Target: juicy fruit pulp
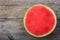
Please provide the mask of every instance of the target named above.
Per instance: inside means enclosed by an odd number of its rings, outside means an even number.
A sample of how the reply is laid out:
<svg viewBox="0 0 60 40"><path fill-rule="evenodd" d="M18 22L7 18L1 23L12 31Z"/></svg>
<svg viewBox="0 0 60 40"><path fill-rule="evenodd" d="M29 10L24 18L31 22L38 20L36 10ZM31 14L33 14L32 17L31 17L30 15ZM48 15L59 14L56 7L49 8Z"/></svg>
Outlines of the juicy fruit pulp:
<svg viewBox="0 0 60 40"><path fill-rule="evenodd" d="M52 32L55 28L56 22L56 18L54 13L51 9L46 6L42 5L34 5L36 6L32 6L26 13L26 14L24 18L24 25L28 33L32 35L33 36L38 37L42 37L47 35Z"/></svg>

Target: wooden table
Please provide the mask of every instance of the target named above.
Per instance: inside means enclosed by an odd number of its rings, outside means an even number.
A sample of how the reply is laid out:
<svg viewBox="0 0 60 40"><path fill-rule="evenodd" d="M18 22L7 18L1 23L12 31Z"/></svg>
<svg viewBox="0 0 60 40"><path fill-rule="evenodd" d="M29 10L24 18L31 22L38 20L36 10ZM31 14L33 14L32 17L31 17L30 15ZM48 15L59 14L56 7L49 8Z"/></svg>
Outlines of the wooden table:
<svg viewBox="0 0 60 40"><path fill-rule="evenodd" d="M60 40L60 0L0 0L0 40L14 40L12 39L17 40ZM57 17L57 24L56 28L52 34L46 37L42 38L36 38L29 35L25 30L23 26L23 19L26 9L27 9L32 5L36 4L40 4L41 3L47 5L52 8L55 12Z"/></svg>

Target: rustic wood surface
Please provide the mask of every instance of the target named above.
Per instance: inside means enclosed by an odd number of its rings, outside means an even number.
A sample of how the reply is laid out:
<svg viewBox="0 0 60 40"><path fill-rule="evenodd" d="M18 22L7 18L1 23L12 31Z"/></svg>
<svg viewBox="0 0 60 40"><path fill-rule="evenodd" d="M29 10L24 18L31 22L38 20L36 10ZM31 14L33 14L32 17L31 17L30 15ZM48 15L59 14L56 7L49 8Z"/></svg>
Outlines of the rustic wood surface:
<svg viewBox="0 0 60 40"><path fill-rule="evenodd" d="M60 0L0 0L0 40L60 40ZM30 7L32 5L36 4L40 4L41 3L47 5L52 8L55 12L57 17L57 24L56 28L52 34L46 37L42 38L36 38L29 35L25 30L23 26L23 19L26 9Z"/></svg>

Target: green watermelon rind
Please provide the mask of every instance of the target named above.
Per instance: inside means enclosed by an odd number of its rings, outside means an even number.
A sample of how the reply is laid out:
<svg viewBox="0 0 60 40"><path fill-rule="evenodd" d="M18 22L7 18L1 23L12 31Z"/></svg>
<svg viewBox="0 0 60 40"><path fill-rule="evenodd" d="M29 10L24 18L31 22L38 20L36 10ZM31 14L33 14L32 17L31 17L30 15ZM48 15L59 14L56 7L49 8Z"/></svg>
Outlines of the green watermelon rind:
<svg viewBox="0 0 60 40"><path fill-rule="evenodd" d="M24 27L27 32L31 35L35 37L44 37L52 33L56 27L57 22L57 18L54 11L49 7L47 5L41 4L38 4L34 5L29 8L28 9L26 13L25 14L23 21ZM55 19L55 23L53 28L52 29L52 30L47 33L43 35L38 35L40 36L35 35L28 31L27 27L26 29L25 21L27 13L32 7L34 7L35 6L44 6L45 7L53 13Z"/></svg>

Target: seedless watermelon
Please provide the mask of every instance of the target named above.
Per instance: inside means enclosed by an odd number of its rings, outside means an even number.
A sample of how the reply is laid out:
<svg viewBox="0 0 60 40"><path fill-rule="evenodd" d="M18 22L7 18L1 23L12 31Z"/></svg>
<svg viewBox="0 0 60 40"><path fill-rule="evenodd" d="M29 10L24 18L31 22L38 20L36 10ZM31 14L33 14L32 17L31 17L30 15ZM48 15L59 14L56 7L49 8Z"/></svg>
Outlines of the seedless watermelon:
<svg viewBox="0 0 60 40"><path fill-rule="evenodd" d="M38 4L39 5L34 5L28 9L26 13L25 12L24 21L24 26L27 32L31 35L35 37L43 37L49 35L51 33L52 33L56 26L57 20L56 21L56 16L53 10L47 6L46 5Z"/></svg>

